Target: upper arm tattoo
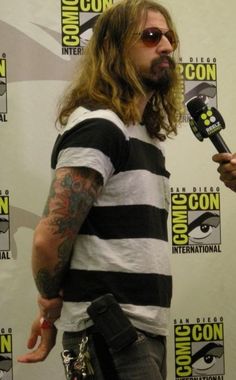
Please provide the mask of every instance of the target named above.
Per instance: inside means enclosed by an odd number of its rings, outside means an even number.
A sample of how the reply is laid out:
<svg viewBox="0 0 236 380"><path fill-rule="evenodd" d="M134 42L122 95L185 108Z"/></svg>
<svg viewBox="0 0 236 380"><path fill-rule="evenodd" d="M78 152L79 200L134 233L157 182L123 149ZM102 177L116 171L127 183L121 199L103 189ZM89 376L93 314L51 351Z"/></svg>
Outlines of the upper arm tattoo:
<svg viewBox="0 0 236 380"><path fill-rule="evenodd" d="M103 181L101 175L97 172L91 169L85 168L65 168L57 170L56 175L52 183L49 195L43 216L49 218L51 225L55 227L54 233L62 234L65 236L71 237L77 234L80 227L87 215L94 202L97 198L102 187Z"/></svg>

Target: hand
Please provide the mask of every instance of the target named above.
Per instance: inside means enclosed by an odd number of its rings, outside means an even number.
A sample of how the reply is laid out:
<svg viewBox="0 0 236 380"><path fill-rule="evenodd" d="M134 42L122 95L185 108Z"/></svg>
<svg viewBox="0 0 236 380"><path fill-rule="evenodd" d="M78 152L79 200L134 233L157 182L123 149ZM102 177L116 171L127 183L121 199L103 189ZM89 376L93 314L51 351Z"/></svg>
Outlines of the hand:
<svg viewBox="0 0 236 380"><path fill-rule="evenodd" d="M219 166L217 170L220 174L220 179L225 185L227 187L236 192L236 153L232 154L228 153L218 153L220 154L216 154L212 157L213 161L219 163Z"/></svg>
<svg viewBox="0 0 236 380"><path fill-rule="evenodd" d="M35 350L27 353L18 357L17 361L21 363L34 363L39 362L45 360L48 355L54 346L56 342L56 338L57 332L56 327L52 326L46 329L41 328L41 321L40 323L41 316L38 316L33 322L29 339L28 338L27 348L31 350L35 348ZM40 339L38 347L37 345L38 339Z"/></svg>
<svg viewBox="0 0 236 380"><path fill-rule="evenodd" d="M63 302L61 297L60 296L56 298L50 299L43 298L43 297L39 295L38 298L38 304L40 311L41 316L43 317L53 324L60 316L61 313L62 303Z"/></svg>

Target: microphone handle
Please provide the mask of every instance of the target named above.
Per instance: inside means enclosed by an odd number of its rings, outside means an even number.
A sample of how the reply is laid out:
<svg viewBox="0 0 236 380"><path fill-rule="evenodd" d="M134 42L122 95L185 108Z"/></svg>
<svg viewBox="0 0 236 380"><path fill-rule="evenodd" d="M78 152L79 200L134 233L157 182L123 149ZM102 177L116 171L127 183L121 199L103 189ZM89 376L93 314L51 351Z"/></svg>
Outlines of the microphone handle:
<svg viewBox="0 0 236 380"><path fill-rule="evenodd" d="M219 153L231 153L231 151L230 150L221 136L220 133L217 133L217 134L210 136L209 137L215 147Z"/></svg>

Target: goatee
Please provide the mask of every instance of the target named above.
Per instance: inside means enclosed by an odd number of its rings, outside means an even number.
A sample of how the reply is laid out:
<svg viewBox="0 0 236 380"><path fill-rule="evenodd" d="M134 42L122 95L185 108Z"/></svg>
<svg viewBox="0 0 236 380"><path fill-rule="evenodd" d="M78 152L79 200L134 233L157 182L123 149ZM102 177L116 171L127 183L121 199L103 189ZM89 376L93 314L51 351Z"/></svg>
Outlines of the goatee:
<svg viewBox="0 0 236 380"><path fill-rule="evenodd" d="M162 56L153 60L151 64L150 69L148 73L141 73L141 80L145 90L150 91L157 91L160 93L164 94L168 92L172 85L174 76L174 72L176 65L173 59L167 55Z"/></svg>

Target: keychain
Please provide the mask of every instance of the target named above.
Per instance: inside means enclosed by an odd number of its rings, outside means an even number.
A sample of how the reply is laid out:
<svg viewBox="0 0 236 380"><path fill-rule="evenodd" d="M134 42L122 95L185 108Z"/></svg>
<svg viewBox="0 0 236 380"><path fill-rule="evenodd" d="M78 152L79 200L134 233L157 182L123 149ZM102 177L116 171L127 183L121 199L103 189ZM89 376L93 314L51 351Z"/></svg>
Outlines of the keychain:
<svg viewBox="0 0 236 380"><path fill-rule="evenodd" d="M90 376L94 374L90 359L90 354L88 348L88 337L83 337L81 342L79 345L79 352L77 356L73 350L64 350L61 355L65 369L65 372L67 380L82 380L91 378Z"/></svg>

